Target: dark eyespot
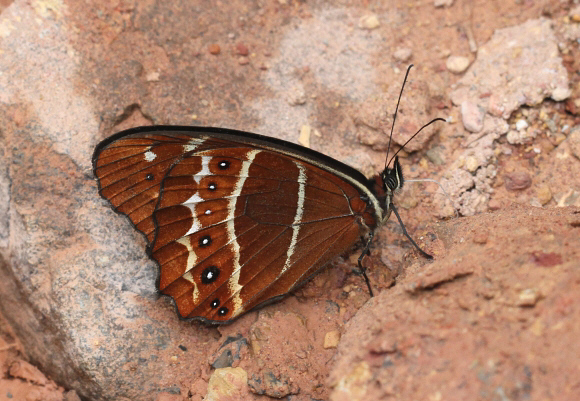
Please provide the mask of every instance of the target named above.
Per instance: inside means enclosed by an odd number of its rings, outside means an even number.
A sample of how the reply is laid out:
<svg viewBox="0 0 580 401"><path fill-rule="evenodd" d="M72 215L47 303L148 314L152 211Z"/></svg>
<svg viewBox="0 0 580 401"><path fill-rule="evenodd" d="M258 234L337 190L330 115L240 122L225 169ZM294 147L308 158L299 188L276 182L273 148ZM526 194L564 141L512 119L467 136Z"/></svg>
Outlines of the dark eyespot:
<svg viewBox="0 0 580 401"><path fill-rule="evenodd" d="M151 173L147 173L145 177L146 180L151 181L154 179L154 175Z"/></svg>
<svg viewBox="0 0 580 401"><path fill-rule="evenodd" d="M208 188L209 190L214 191L217 189L217 185L213 182L211 182L210 184L209 182Z"/></svg>
<svg viewBox="0 0 580 401"><path fill-rule="evenodd" d="M203 284L208 284L212 283L218 278L220 273L220 269L216 266L209 266L203 270L201 277L201 280Z"/></svg>
<svg viewBox="0 0 580 401"><path fill-rule="evenodd" d="M202 237L199 239L199 246L202 247L206 247L210 245L212 241L211 236L207 235Z"/></svg>
<svg viewBox="0 0 580 401"><path fill-rule="evenodd" d="M210 304L211 308L215 309L216 308L220 305L220 303L219 298L218 300L217 298L212 301L211 302Z"/></svg>
<svg viewBox="0 0 580 401"><path fill-rule="evenodd" d="M218 163L219 170L225 170L229 168L230 164L230 162L226 160L223 160Z"/></svg>
<svg viewBox="0 0 580 401"><path fill-rule="evenodd" d="M223 307L218 310L218 315L221 316L225 316L229 311L230 310L226 307Z"/></svg>

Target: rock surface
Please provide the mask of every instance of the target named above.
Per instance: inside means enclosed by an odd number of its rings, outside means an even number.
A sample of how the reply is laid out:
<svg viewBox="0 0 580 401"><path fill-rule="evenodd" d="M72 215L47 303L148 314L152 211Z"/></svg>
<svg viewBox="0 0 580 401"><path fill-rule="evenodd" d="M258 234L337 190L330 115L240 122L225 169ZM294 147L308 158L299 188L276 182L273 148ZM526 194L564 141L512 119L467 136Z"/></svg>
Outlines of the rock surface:
<svg viewBox="0 0 580 401"><path fill-rule="evenodd" d="M580 329L580 294L575 283L580 277L578 262L580 258L579 235L580 209L574 208L545 210L529 207L513 207L496 213L476 216L467 223L462 219L450 224L441 225L435 230L440 241L436 247L434 264L410 268L391 291L386 291L369 301L346 326L329 381L334 388L330 400L377 400L395 396L401 399L415 399L425 394L442 399L476 399L483 394L517 394L516 398L540 398L575 399L578 394L575 361L560 356L580 354L580 345L573 339Z"/></svg>

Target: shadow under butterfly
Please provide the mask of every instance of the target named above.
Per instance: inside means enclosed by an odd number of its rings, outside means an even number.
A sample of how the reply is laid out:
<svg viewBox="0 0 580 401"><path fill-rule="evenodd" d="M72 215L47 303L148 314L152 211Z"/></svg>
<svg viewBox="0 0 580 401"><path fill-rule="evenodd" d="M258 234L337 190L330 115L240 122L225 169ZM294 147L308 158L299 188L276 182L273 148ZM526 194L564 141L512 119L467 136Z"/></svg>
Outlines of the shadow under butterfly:
<svg viewBox="0 0 580 401"><path fill-rule="evenodd" d="M158 291L173 298L179 317L224 324L257 307L273 302L298 287L338 255L346 251L363 236L365 245L358 263L372 296L372 290L361 261L369 249L376 231L394 212L406 236L424 257L431 259L407 233L393 202L393 196L404 184L402 169L395 153L392 165L370 179L355 169L321 153L289 142L255 134L221 128L174 126L149 126L126 130L103 140L95 149L92 161L101 196L110 202L115 211L128 216L135 227L146 236L148 255L159 264ZM435 121L446 121L439 118L428 123L410 138Z"/></svg>

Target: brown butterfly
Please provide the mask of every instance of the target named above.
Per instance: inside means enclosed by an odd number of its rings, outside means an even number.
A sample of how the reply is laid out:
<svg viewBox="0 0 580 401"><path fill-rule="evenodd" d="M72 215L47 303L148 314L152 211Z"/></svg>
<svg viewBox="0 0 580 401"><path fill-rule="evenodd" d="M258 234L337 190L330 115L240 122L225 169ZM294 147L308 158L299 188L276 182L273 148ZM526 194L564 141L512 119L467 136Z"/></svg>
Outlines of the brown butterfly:
<svg viewBox="0 0 580 401"><path fill-rule="evenodd" d="M286 141L244 132L219 128L168 126L150 126L126 130L104 140L95 148L93 166L101 195L110 202L115 211L127 215L137 229L146 236L148 254L158 263L160 270L157 286L160 292L173 298L180 316L214 322L227 322L250 310L280 298L304 282L337 256L350 248L363 234L367 243L358 263L362 271L362 258L367 253L375 232L394 211L407 237L428 258L408 235L392 202L394 193L403 186L404 180L401 167L395 154L393 166L368 179L357 170L323 154Z"/></svg>

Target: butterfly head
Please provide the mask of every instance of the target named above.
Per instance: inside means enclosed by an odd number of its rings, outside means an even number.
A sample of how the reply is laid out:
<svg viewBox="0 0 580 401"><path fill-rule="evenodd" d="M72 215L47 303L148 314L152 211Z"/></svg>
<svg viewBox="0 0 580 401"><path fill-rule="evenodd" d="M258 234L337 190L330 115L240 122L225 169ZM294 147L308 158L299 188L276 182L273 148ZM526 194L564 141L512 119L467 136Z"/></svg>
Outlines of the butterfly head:
<svg viewBox="0 0 580 401"><path fill-rule="evenodd" d="M389 194L396 192L402 188L404 184L404 179L402 169L400 164L398 160L398 156L395 156L394 160L393 167L386 167L380 174L383 186L383 190Z"/></svg>

